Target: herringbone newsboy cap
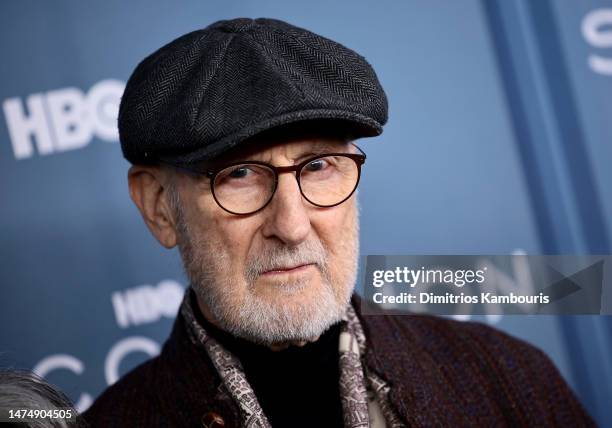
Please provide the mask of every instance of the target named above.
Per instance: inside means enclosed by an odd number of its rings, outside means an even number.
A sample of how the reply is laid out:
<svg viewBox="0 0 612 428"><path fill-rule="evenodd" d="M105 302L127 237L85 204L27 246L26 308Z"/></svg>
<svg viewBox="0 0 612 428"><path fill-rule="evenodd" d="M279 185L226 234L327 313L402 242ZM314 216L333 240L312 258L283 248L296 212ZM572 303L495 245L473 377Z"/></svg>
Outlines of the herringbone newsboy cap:
<svg viewBox="0 0 612 428"><path fill-rule="evenodd" d="M122 150L126 159L135 164L162 161L183 164L210 160L262 131L297 122L320 119L317 126L349 126L353 138L379 135L387 119L387 99L373 69L363 57L340 44L282 21L264 18L254 19L240 18L216 22L205 28L182 36L157 50L139 64L129 79L120 106L118 122Z"/></svg>

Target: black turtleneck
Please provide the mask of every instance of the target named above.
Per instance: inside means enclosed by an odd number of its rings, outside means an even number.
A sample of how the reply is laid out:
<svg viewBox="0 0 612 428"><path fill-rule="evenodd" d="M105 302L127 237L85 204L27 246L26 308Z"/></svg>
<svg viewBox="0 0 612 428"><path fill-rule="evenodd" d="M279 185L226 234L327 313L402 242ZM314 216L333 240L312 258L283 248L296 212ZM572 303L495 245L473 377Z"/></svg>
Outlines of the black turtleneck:
<svg viewBox="0 0 612 428"><path fill-rule="evenodd" d="M241 361L248 381L273 428L326 427L343 427L343 422L339 386L339 344L340 325L336 324L329 329L315 342L306 344L302 347L292 346L280 351L273 351L267 347L232 336L213 325L196 309L196 317L207 332ZM193 307L197 309L197 304L193 298Z"/></svg>

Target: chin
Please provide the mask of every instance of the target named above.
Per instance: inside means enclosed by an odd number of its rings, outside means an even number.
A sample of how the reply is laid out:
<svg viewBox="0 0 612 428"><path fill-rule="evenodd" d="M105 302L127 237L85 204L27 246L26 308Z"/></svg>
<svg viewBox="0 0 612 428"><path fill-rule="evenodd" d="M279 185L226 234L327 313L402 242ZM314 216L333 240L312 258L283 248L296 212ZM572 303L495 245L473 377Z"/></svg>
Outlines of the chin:
<svg viewBox="0 0 612 428"><path fill-rule="evenodd" d="M307 341L318 336L343 317L346 306L345 301L339 301L331 289L321 284L319 290L309 290L307 286L300 292L286 296L261 296L253 295L245 301L236 317L227 323L230 331L237 336L265 345L295 341Z"/></svg>

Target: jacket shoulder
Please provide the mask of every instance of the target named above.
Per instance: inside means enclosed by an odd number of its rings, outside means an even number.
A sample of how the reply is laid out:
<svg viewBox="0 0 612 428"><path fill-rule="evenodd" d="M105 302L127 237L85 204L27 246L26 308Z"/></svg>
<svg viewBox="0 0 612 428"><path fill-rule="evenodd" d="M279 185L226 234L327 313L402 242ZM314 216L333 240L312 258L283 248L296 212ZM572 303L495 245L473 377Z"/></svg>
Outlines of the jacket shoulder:
<svg viewBox="0 0 612 428"><path fill-rule="evenodd" d="M453 409L460 409L456 417L466 409L471 409L472 414L482 414L484 424L487 419L512 421L517 425L560 426L592 426L592 421L552 362L540 349L508 334L479 322L467 322L427 315L362 315L362 324L372 352L368 353L369 365L383 377L398 385L406 401L411 401L417 407L424 389L436 397L436 404L451 417ZM423 411L432 410L424 404Z"/></svg>
<svg viewBox="0 0 612 428"><path fill-rule="evenodd" d="M158 389L156 382L159 366L159 356L142 363L105 390L95 401L89 409L82 415L92 428L99 427L130 427L138 425L153 427L158 426L164 426L162 416L159 412L160 407L155 393Z"/></svg>
<svg viewBox="0 0 612 428"><path fill-rule="evenodd" d="M202 417L213 410L224 415L226 426L233 426L237 416L235 406L228 402L220 389L221 381L215 370L213 365L205 350L193 346L187 335L182 317L177 316L171 334L164 344L160 354L138 366L104 391L84 414L84 419L93 427L125 427L144 426L148 427L189 426L200 425Z"/></svg>
<svg viewBox="0 0 612 428"><path fill-rule="evenodd" d="M526 385L548 376L562 381L560 374L545 353L538 348L520 339L480 322L461 321L430 315L386 315L382 316L364 316L364 328L377 356L392 356L391 361L407 358L417 358L440 369L454 367L461 370L456 372L457 377L478 376L490 382L497 382L507 376L509 381Z"/></svg>

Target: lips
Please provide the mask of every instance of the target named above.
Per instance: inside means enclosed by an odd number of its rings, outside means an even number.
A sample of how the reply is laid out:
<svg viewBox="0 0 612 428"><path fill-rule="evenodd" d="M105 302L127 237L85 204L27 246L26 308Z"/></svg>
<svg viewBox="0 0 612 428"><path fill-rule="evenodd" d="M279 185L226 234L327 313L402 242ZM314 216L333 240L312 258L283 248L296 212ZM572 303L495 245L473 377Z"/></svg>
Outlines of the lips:
<svg viewBox="0 0 612 428"><path fill-rule="evenodd" d="M310 266L314 264L312 263L306 263L308 264L295 265L297 266L289 267L280 267L269 270L262 273L262 275L266 275L285 274L297 272L307 269Z"/></svg>

